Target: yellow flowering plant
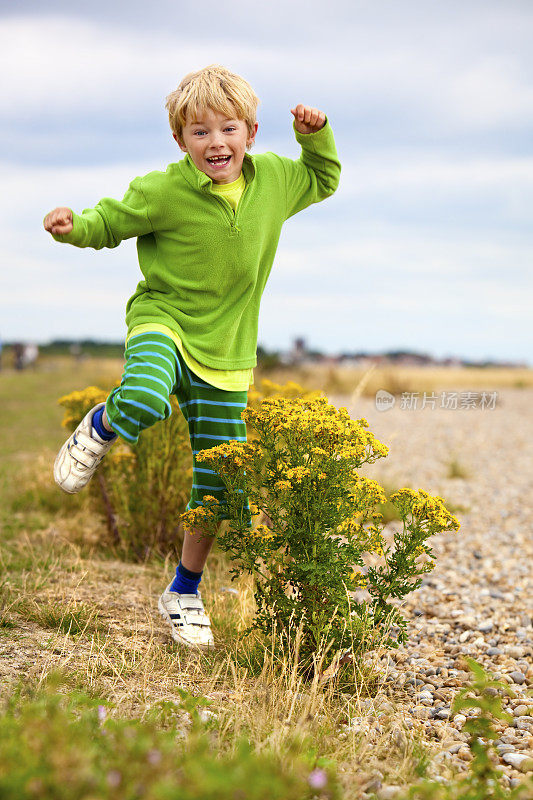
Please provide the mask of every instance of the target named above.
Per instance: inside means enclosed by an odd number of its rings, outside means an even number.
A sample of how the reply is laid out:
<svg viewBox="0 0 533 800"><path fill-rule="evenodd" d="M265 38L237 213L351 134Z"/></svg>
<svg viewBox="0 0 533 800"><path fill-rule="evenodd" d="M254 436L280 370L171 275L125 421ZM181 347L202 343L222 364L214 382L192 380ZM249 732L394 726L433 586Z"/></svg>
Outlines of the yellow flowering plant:
<svg viewBox="0 0 533 800"><path fill-rule="evenodd" d="M206 498L203 507L182 514L186 528L200 528L210 535L216 534L218 516L222 506L230 523L218 534L218 545L232 557L234 577L243 571L254 575L256 610L252 626L269 636L274 624L289 641L296 623L300 626L299 641L300 662L306 671L314 668L321 653L330 649L332 655L347 647L359 655L385 638L390 647L405 639L405 624L399 610L388 601L410 592L430 566L417 560L420 555L433 556L426 539L436 532L460 527L438 498L404 489L395 494L405 526L390 548L383 537L383 521L376 507L385 501L384 489L375 481L357 474L361 467L387 455L389 449L372 435L365 419L352 420L345 408L337 409L323 397L308 400L272 397L242 412L250 433L247 443L232 441L199 453L197 458L220 475L227 489L224 499ZM250 515L245 508L248 497L253 517L262 511L269 523L250 527ZM366 566L369 554L381 563L372 567ZM362 587L368 590L367 600L358 598ZM388 634L394 624L400 632L394 637Z"/></svg>

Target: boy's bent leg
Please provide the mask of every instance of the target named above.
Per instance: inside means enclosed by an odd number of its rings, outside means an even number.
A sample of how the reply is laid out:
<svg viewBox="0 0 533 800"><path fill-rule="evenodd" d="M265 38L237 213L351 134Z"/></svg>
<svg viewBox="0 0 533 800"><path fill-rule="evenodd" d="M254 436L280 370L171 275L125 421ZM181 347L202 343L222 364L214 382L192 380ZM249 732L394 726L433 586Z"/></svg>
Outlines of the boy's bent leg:
<svg viewBox="0 0 533 800"><path fill-rule="evenodd" d="M105 410L109 427L129 443L136 443L142 430L171 415L171 407L169 397L180 378L180 368L176 353L176 346L171 338L161 333L143 333L129 339L125 350L126 362L120 386L115 389L107 398Z"/></svg>
<svg viewBox="0 0 533 800"><path fill-rule="evenodd" d="M121 384L107 399L105 406L107 427L130 443L137 442L140 431L160 420L168 417L172 413L168 395L174 389L179 365L176 358L176 348L171 338L159 333L148 333L133 337L129 340L125 350L126 362ZM106 441L98 433L98 428L93 427L93 416L105 405L101 403L91 410L61 448L54 465L54 477L58 485L67 493L75 493L81 490L91 479L97 467L116 439Z"/></svg>

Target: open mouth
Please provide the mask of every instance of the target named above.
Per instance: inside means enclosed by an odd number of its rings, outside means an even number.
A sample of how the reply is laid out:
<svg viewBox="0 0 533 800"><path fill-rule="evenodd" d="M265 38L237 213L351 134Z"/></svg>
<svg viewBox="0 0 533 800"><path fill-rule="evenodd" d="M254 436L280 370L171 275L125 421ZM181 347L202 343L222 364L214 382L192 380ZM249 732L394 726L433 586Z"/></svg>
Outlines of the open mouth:
<svg viewBox="0 0 533 800"><path fill-rule="evenodd" d="M230 154L225 156L223 156L208 158L206 159L211 166L215 168L220 168L226 166L229 162L231 158Z"/></svg>

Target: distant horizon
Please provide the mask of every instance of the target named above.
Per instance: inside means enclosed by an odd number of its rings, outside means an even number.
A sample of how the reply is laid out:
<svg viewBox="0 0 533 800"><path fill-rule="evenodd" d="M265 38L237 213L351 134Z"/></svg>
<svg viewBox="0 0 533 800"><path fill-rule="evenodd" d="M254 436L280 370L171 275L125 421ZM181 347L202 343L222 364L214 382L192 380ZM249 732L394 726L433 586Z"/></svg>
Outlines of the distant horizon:
<svg viewBox="0 0 533 800"><path fill-rule="evenodd" d="M474 357L447 352L439 355L431 351L394 346L375 349L345 348L337 350L324 349L318 346L306 346L306 353L311 354L318 353L327 357L337 357L343 355L350 357L364 357L383 356L400 353L409 356L424 357L439 361L450 359L462 362L477 363L500 363L523 368L533 368L532 362L517 358L498 358L488 355L484 357ZM91 337L73 338L60 337L44 341L35 339L26 339L0 340L3 348L10 347L16 344L29 345L35 344L39 348L43 347L77 345L112 347L124 347L124 340L102 339ZM289 354L293 350L296 339L303 337L295 337L292 343L283 348L272 348L259 341L257 346L262 349L268 354Z"/></svg>

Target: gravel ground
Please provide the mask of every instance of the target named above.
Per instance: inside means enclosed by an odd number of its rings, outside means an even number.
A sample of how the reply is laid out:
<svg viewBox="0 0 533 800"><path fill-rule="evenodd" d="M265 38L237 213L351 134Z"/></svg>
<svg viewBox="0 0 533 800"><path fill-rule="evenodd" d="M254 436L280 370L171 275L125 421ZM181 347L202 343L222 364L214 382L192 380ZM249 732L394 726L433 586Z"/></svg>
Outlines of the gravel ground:
<svg viewBox="0 0 533 800"><path fill-rule="evenodd" d="M383 660L388 661L390 694L400 701L406 727L423 726L427 737L439 743L438 760L456 765L471 758L461 729L467 718L460 715L450 716L450 702L468 677L465 655L475 658L496 677L508 682L516 696L505 703L514 720L511 726L502 723L497 747L506 781L512 786L533 769L533 577L533 448L533 390L507 389L499 391L494 408L445 408L439 395L434 408L414 409L402 408L398 399L388 411L377 411L375 399L358 398L351 402L334 399L335 405L346 405L353 418L365 417L377 438L390 447L389 457L365 469L365 474L391 485L425 489L466 510L455 512L462 524L459 532L432 537L437 567L424 577L423 586L407 598L404 611L409 621L409 643ZM464 477L449 477L449 464L454 459L467 471ZM352 724L368 728L371 724L363 716Z"/></svg>

